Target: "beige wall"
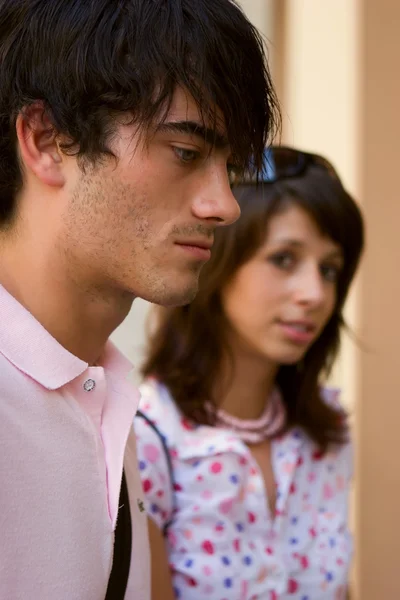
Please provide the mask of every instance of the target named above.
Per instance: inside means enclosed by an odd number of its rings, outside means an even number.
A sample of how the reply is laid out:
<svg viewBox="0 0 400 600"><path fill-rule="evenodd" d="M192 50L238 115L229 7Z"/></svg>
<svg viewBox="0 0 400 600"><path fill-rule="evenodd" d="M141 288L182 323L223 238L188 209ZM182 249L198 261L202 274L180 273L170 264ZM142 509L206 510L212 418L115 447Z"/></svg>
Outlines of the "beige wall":
<svg viewBox="0 0 400 600"><path fill-rule="evenodd" d="M361 312L364 337L369 349L361 355L361 400L358 415L360 449L359 464L359 501L358 522L359 546L360 600L400 600L400 523L399 519L400 497L400 461L396 441L399 434L400 412L399 384L400 364L399 342L400 338L400 202L399 198L400 148L400 35L400 3L396 0L365 0L365 13L363 23L364 78L362 92L362 192L369 228L368 253L364 268Z"/></svg>

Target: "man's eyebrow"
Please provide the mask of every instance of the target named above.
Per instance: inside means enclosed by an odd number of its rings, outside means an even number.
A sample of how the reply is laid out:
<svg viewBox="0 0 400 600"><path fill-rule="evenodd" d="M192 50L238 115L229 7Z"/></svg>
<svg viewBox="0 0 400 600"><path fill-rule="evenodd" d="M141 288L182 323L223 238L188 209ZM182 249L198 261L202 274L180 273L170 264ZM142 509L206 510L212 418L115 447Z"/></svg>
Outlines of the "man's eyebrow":
<svg viewBox="0 0 400 600"><path fill-rule="evenodd" d="M226 149L229 147L229 143L228 139L225 135L218 131L204 126L202 123L194 121L171 121L162 123L157 128L157 132L166 133L188 134L199 138L207 144L218 149Z"/></svg>

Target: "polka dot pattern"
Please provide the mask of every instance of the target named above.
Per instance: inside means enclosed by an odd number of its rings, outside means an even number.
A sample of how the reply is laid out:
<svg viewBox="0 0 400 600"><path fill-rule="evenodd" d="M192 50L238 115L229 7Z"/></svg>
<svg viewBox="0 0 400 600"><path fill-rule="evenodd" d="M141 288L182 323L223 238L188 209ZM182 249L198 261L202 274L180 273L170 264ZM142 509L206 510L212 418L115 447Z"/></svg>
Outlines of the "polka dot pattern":
<svg viewBox="0 0 400 600"><path fill-rule="evenodd" d="M156 445L150 444L145 444L143 448L143 455L146 460L151 463L156 463L160 456L160 450Z"/></svg>
<svg viewBox="0 0 400 600"><path fill-rule="evenodd" d="M335 454L324 455L317 450L301 430L293 430L272 443L273 470L277 478L276 493L277 501L273 520L268 508L261 472L250 451L230 431L196 426L182 418L165 389L154 383L141 386L147 415L161 430L167 441L174 470L174 485L171 484L163 449L156 434L137 418L135 425L138 441L139 467L149 515L160 528L172 518L166 539L175 597L184 600L344 600L352 545L346 522L348 489L351 472L351 446L346 446Z"/></svg>

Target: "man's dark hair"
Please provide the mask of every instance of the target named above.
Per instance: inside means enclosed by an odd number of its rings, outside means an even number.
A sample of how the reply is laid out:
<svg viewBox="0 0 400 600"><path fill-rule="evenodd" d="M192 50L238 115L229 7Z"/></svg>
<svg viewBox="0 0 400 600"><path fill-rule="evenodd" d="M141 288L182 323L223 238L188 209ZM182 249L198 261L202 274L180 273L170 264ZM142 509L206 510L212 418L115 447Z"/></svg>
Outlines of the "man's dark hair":
<svg viewBox="0 0 400 600"><path fill-rule="evenodd" d="M242 169L248 165L251 157L260 167L265 143L276 130L279 119L279 111L265 58L262 38L233 0L0 0L0 224L10 222L15 212L15 198L22 185L22 176L17 153L15 125L18 114L33 103L41 102L56 132L72 141L62 149L93 161L104 153L111 154L108 145L117 114L126 112L143 132L165 117L177 85L187 89L197 103L202 117L217 131L217 108L221 111L226 123L228 138L237 165Z"/></svg>

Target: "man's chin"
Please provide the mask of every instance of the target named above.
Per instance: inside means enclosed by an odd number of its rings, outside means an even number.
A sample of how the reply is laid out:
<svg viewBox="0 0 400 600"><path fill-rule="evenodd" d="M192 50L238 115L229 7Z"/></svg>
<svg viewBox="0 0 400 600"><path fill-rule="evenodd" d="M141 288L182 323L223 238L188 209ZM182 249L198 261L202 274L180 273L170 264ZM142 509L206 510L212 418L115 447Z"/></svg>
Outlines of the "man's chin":
<svg viewBox="0 0 400 600"><path fill-rule="evenodd" d="M166 307L174 307L186 305L192 302L196 296L199 288L198 277L192 277L190 284L187 282L180 285L178 281L166 283L162 286L157 286L157 288L150 290L145 294L140 294L141 297L151 303Z"/></svg>
<svg viewBox="0 0 400 600"><path fill-rule="evenodd" d="M175 290L170 292L170 294L165 294L165 297L161 299L158 303L166 307L172 307L183 306L191 303L195 298L197 294L198 290L198 282L190 288L183 290Z"/></svg>

